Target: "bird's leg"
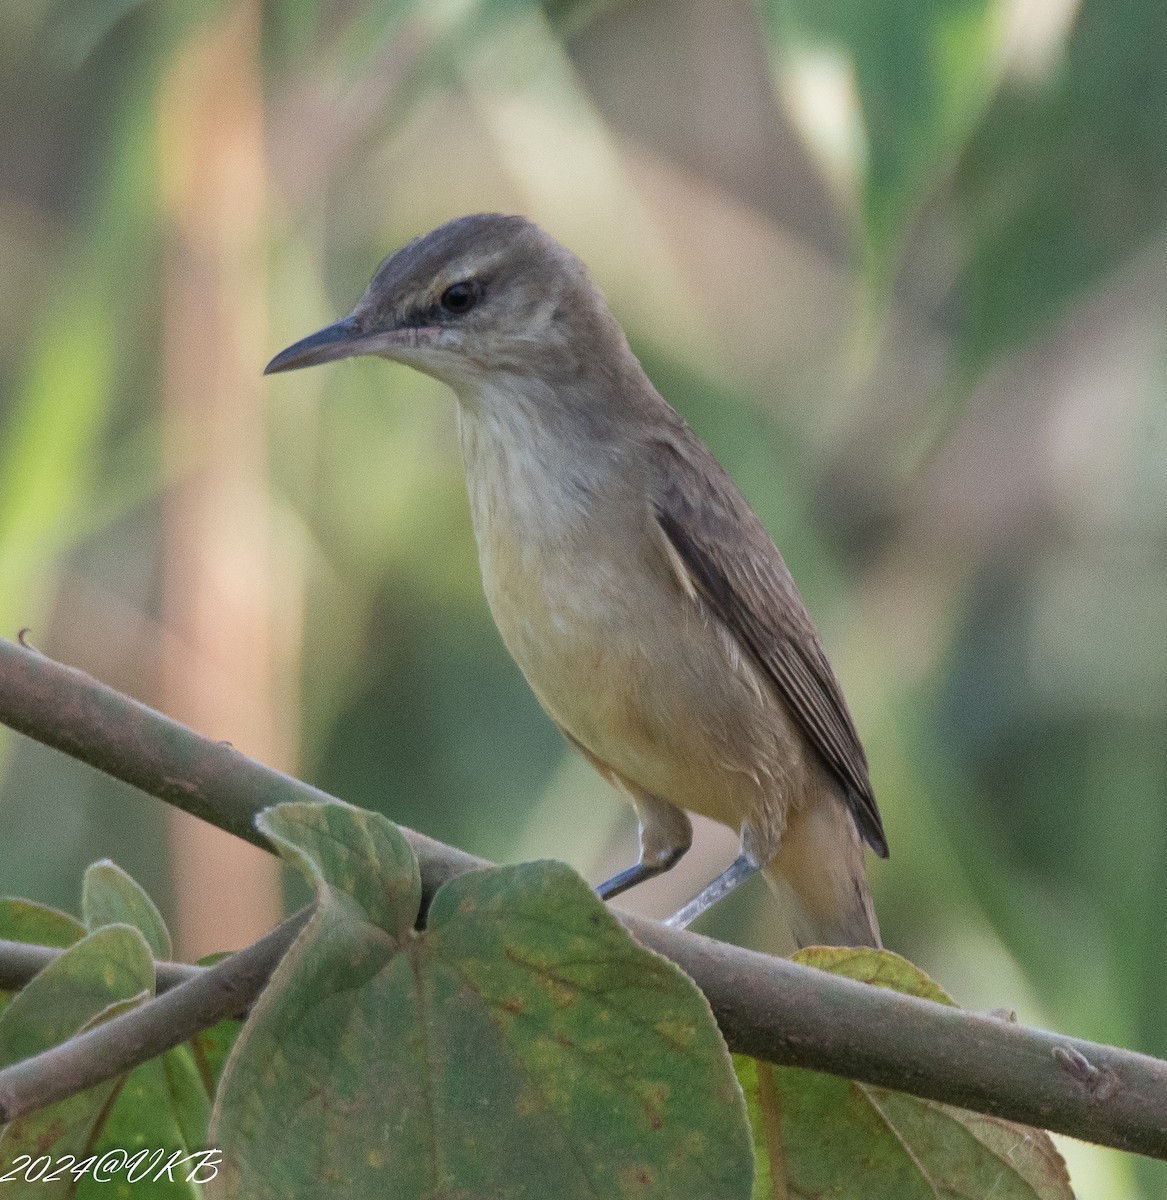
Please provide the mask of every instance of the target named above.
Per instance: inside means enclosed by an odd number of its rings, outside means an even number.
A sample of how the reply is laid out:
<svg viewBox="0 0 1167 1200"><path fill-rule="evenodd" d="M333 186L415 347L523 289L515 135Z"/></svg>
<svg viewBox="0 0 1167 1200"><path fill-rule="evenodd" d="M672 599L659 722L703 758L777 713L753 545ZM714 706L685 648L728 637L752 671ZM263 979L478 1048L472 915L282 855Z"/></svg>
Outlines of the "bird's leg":
<svg viewBox="0 0 1167 1200"><path fill-rule="evenodd" d="M641 861L609 878L595 888L597 896L604 901L610 900L637 885L669 869L681 856L680 852L669 861L658 864L651 864Z"/></svg>
<svg viewBox="0 0 1167 1200"><path fill-rule="evenodd" d="M664 925L674 928L685 928L718 901L725 897L741 883L760 869L760 864L743 851L733 863L687 903L663 921Z"/></svg>
<svg viewBox="0 0 1167 1200"><path fill-rule="evenodd" d="M636 794L633 799L640 823L640 851L638 863L618 873L598 886L595 891L601 900L608 900L651 878L668 870L686 853L692 843L692 827L688 816L674 805L649 794Z"/></svg>

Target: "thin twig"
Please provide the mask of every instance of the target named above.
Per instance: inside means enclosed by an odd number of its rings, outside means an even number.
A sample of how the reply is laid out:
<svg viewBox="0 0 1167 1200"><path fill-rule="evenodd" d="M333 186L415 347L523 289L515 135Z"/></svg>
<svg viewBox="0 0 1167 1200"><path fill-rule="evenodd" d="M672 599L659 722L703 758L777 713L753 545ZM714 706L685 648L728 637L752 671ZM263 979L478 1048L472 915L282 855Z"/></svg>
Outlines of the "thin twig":
<svg viewBox="0 0 1167 1200"><path fill-rule="evenodd" d="M635 938L679 964L706 994L730 1047L777 1064L812 1068L1160 1158L1167 1158L1167 1063L1129 1051L1068 1038L895 993L628 916L620 916ZM0 641L0 721L251 841L264 844L250 822L260 809L287 800L333 801L326 794L245 758L224 744L212 742L80 673L13 643ZM487 863L412 831L402 829L419 859L427 898L449 877Z"/></svg>
<svg viewBox="0 0 1167 1200"><path fill-rule="evenodd" d="M60 956L64 951L58 948L0 939L0 990L14 991L24 986L33 976ZM159 992L166 991L204 973L207 968L189 964L165 961L155 961L156 984Z"/></svg>
<svg viewBox="0 0 1167 1200"><path fill-rule="evenodd" d="M0 1125L107 1080L165 1052L223 1019L243 1011L254 1000L312 912L306 906L259 941L185 980L164 994L41 1053L0 1070Z"/></svg>

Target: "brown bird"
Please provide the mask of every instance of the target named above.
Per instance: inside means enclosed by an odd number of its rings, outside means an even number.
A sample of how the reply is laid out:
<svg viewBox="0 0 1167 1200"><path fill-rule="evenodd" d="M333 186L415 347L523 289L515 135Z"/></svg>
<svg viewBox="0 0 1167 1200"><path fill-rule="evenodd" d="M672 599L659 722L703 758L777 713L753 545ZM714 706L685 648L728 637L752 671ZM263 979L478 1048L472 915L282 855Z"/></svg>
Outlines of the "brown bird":
<svg viewBox="0 0 1167 1200"><path fill-rule="evenodd" d="M350 315L289 347L267 364L267 374L369 353L409 365L450 385L458 400L461 443L485 593L502 637L546 712L600 774L629 793L640 820L640 860L597 889L607 899L674 865L692 844L690 812L702 813L740 832L740 856L668 922L684 926L757 869L772 883L797 944L881 945L866 878L863 841L886 858L887 846L863 748L818 637L779 551L731 479L684 421L655 390L580 260L527 219L515 216L480 214L452 220L387 257Z"/></svg>

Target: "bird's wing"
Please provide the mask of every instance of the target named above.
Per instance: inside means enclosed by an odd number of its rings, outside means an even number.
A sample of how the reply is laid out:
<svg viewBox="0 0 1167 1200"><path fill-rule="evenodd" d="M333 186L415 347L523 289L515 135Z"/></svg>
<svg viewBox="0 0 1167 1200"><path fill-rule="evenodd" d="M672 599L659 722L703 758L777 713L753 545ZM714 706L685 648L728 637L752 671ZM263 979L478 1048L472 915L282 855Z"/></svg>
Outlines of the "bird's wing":
<svg viewBox="0 0 1167 1200"><path fill-rule="evenodd" d="M767 533L730 478L685 425L657 443L652 457L660 472L650 483L650 500L655 518L675 556L674 566L686 574L680 581L686 591L695 592L739 641L776 687L797 725L841 784L859 832L878 855L888 857L886 837L870 783L867 760L841 691L787 567Z"/></svg>

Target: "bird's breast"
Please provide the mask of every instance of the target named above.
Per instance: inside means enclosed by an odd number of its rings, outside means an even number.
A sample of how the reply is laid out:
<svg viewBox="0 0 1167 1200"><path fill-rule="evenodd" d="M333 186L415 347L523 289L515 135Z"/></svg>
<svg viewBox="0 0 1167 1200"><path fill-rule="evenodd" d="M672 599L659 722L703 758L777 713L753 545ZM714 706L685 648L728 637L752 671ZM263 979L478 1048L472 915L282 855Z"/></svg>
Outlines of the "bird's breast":
<svg viewBox="0 0 1167 1200"><path fill-rule="evenodd" d="M628 565L619 543L629 539L630 530L613 529L595 500L585 505L552 493L531 495L520 484L490 496L471 497L484 590L504 642L536 692L557 720L579 737L580 725L609 717L595 712L598 695L611 696L616 679L645 651L639 646L631 611L637 597L630 593Z"/></svg>
<svg viewBox="0 0 1167 1200"><path fill-rule="evenodd" d="M463 429L468 486L485 592L501 636L545 709L568 733L627 783L736 826L768 758L775 756L785 723L728 639L680 587L663 553L646 498L635 491L632 475L572 477L573 463L509 446L486 448Z"/></svg>
<svg viewBox="0 0 1167 1200"><path fill-rule="evenodd" d="M521 430L462 415L462 435L469 496L485 592L504 642L551 716L589 749L612 740L614 729L646 750L656 734L641 702L646 668L652 661L654 629L662 599L641 558L648 506L636 494L633 476L619 469L619 459L609 447L580 447L533 424Z"/></svg>

